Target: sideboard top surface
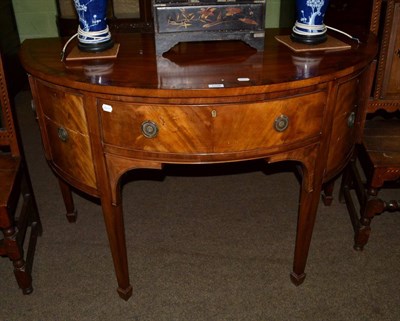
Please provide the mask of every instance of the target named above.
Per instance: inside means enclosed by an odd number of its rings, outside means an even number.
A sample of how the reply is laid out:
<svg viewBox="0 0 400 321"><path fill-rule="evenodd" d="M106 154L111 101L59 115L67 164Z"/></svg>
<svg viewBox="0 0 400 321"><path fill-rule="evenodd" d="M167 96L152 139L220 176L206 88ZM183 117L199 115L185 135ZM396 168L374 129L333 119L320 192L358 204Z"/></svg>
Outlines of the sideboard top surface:
<svg viewBox="0 0 400 321"><path fill-rule="evenodd" d="M210 97L214 95L229 96L236 94L262 93L267 90L277 91L316 85L351 73L367 65L374 57L377 49L376 39L372 34L366 43L358 44L353 40L340 39L352 45L350 50L297 53L277 41L274 35L281 34L289 34L289 30L273 29L266 29L265 50L259 53L241 41L193 42L179 44L161 57L155 55L154 35L137 33L113 35L115 41L121 45L116 59L107 59L71 61L61 61L61 51L67 39L61 38L27 39L22 45L20 55L22 63L28 73L38 78L52 83L77 89L110 94L170 97L183 97L187 96ZM77 43L72 41L67 50L67 55Z"/></svg>

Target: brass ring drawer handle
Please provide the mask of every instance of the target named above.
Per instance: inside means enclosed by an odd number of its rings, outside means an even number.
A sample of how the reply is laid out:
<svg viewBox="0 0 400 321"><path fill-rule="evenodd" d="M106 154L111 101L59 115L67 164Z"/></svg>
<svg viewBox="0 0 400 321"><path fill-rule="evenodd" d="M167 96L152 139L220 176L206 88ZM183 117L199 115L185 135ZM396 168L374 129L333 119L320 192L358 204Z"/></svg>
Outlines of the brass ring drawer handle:
<svg viewBox="0 0 400 321"><path fill-rule="evenodd" d="M276 131L281 132L285 131L288 128L289 124L289 118L285 115L281 115L275 119L274 123L274 127Z"/></svg>
<svg viewBox="0 0 400 321"><path fill-rule="evenodd" d="M58 136L62 142L66 142L68 140L69 136L68 131L63 127L59 127L57 131L58 135Z"/></svg>
<svg viewBox="0 0 400 321"><path fill-rule="evenodd" d="M142 134L147 138L153 138L157 136L158 134L158 127L156 123L150 120L149 120L142 122L141 128Z"/></svg>
<svg viewBox="0 0 400 321"><path fill-rule="evenodd" d="M347 124L349 128L350 128L354 127L355 121L355 112L351 112L347 120Z"/></svg>

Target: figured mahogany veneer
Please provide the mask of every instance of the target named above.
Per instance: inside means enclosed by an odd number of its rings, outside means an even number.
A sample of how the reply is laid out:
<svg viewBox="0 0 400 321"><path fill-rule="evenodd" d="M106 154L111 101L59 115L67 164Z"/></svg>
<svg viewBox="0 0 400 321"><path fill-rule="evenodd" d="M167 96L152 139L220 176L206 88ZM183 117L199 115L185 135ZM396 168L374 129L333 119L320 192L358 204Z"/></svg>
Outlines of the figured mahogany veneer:
<svg viewBox="0 0 400 321"><path fill-rule="evenodd" d="M243 161L253 159L263 159L268 162L291 160L299 163L303 179L300 194L299 213L292 279L297 286L306 278L304 272L322 185L337 175L346 164L352 152L355 139L360 135L360 116L365 108L370 88L371 62L377 53L376 39L372 34L367 42L359 45L351 42L352 49L344 51L296 54L273 38L277 34L290 32L282 30L267 30L264 52L257 52L241 42L185 43L178 45L162 57L156 57L153 36L149 34L117 34L114 39L121 45L118 59L98 61L93 60L65 63L59 59L64 40L59 38L27 40L22 45L21 60L28 73L39 120L46 156L59 179L70 220L76 219L69 185L100 198L115 268L120 296L127 300L131 295L123 221L120 177L127 171L139 168L160 168L167 163L192 164Z"/></svg>

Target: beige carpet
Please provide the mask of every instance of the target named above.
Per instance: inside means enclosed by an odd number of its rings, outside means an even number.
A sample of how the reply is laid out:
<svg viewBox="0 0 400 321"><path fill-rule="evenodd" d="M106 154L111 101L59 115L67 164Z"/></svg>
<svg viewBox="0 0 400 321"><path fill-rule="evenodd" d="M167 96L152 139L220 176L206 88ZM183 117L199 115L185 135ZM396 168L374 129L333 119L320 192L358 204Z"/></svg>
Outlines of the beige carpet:
<svg viewBox="0 0 400 321"><path fill-rule="evenodd" d="M39 238L33 271L34 293L25 297L17 287L9 259L0 257L0 320L48 321L93 320L172 321L316 320L320 321L369 320L400 320L400 310L398 294L400 286L400 216L396 214L385 214L375 219L369 244L363 252L355 252L352 248L352 230L345 206L335 201L331 207L320 205L307 267L307 277L303 285L295 288L289 280L292 262L297 212L299 184L289 164L265 167L256 162L237 165L170 167L163 171L138 172L123 188L129 265L134 294L128 302L122 301L116 293L116 283L100 207L82 196L74 195L80 215L76 224L69 224L65 218L63 205L56 180L44 159L37 126L30 108L30 93L24 92L17 96L18 111L27 159L44 229L43 237ZM396 198L400 192L391 190L386 192Z"/></svg>

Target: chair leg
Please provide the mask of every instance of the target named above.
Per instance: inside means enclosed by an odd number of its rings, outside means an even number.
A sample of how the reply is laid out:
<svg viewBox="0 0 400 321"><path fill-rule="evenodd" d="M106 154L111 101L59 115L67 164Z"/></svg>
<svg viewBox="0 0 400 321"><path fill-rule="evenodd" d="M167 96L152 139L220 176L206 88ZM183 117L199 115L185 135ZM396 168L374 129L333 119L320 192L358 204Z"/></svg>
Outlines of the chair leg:
<svg viewBox="0 0 400 321"><path fill-rule="evenodd" d="M59 179L59 184L62 195L66 209L67 213L66 214L67 220L71 223L72 223L76 222L77 218L77 211L75 207L70 186L66 183L63 180Z"/></svg>
<svg viewBox="0 0 400 321"><path fill-rule="evenodd" d="M368 194L374 198L367 200L365 208L361 214L359 229L355 232L355 243L354 248L357 250L363 250L363 248L368 242L371 231L370 225L372 220L375 216L380 214L386 211L398 211L400 208L400 202L393 200L386 202L376 197L377 192L375 189L371 189Z"/></svg>
<svg viewBox="0 0 400 321"><path fill-rule="evenodd" d="M355 239L354 248L359 251L363 250L363 248L368 242L371 231L371 226L370 228L371 221L375 215L381 214L385 209L385 202L378 198L371 198L373 199L368 199L366 203L364 208L361 208L361 214L359 228L355 232ZM368 194L370 196L376 195L376 193L372 191L369 191Z"/></svg>
<svg viewBox="0 0 400 321"><path fill-rule="evenodd" d="M355 182L357 179L355 164L354 160L351 160L343 171L341 184L339 196L339 202L343 203L343 201L346 205L350 218L354 232L359 229L359 214L356 208L355 204L354 199L350 191L354 189L357 184ZM356 198L357 198L359 202L358 193Z"/></svg>
<svg viewBox="0 0 400 321"><path fill-rule="evenodd" d="M23 200L23 208L21 211L21 215L24 216L18 219L19 223L23 224L23 226L18 225L19 232L23 231L24 236L20 235L20 239L19 244L24 244L24 239L26 232L27 226L30 226L30 234L26 256L26 265L29 271L32 271L34 255L38 236L42 235L43 231L42 223L41 222L37 205L28 171L27 170L24 174L23 180L21 185L21 189Z"/></svg>
<svg viewBox="0 0 400 321"><path fill-rule="evenodd" d="M22 290L24 294L29 294L33 291L32 284L32 280L30 272L23 258L23 252L21 247L17 241L17 233L16 229L12 226L3 229L4 239L4 244L7 255L13 263L16 280L19 286Z"/></svg>
<svg viewBox="0 0 400 321"><path fill-rule="evenodd" d="M38 235L42 235L43 230L38 208L33 190L32 184L30 179L29 172L26 170L23 175L23 178L21 186L22 198L23 196L25 206L29 209L30 213L28 216L29 218L28 223L32 228L34 227ZM25 163L24 165L26 169L27 168Z"/></svg>
<svg viewBox="0 0 400 321"><path fill-rule="evenodd" d="M341 184L340 186L338 199L340 203L347 203L347 201L350 196L349 197L349 192L353 187L352 166L353 165L352 160L347 164L347 165L343 171L342 174Z"/></svg>
<svg viewBox="0 0 400 321"><path fill-rule="evenodd" d="M366 243L367 243L370 231L370 223L371 219L375 214L372 214L372 207L367 205L368 196L360 177L354 158L353 158L346 167L342 176L339 199L340 202L344 201L346 205L351 221L354 232L354 243L353 248L356 250L361 251ZM355 198L360 206L360 210L356 209ZM355 197L352 196L351 190L355 190Z"/></svg>

